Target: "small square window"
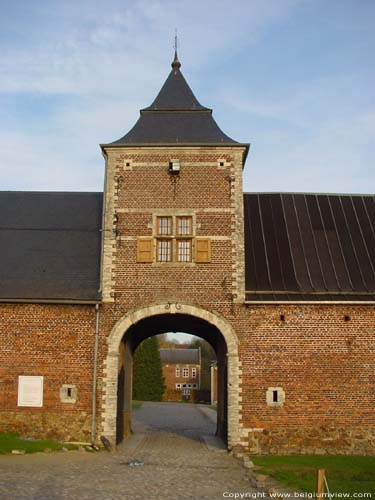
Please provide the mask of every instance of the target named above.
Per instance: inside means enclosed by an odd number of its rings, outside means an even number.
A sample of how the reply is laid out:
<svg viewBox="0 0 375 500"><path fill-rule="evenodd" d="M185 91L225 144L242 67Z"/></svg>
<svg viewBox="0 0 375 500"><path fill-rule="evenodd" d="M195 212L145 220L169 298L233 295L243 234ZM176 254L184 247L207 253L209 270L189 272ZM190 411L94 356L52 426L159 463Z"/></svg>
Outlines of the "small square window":
<svg viewBox="0 0 375 500"><path fill-rule="evenodd" d="M77 399L77 387L74 385L67 384L63 384L61 388L60 389L60 398L61 402L66 403L76 403Z"/></svg>
<svg viewBox="0 0 375 500"><path fill-rule="evenodd" d="M266 402L268 406L275 407L282 407L285 401L285 392L282 387L269 387L267 391L266 392Z"/></svg>

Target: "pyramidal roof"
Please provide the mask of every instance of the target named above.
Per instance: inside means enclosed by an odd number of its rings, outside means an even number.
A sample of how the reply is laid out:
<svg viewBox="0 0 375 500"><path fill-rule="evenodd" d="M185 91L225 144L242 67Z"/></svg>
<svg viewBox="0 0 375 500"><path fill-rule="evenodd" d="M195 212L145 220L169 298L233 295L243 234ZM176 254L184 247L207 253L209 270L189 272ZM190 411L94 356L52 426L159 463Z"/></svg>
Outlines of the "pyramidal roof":
<svg viewBox="0 0 375 500"><path fill-rule="evenodd" d="M212 115L212 110L201 105L193 93L180 70L181 65L176 52L172 64L172 70L153 103L140 111L140 117L132 129L124 136L118 140L111 143L112 146L138 144L239 144L223 133L216 123Z"/></svg>

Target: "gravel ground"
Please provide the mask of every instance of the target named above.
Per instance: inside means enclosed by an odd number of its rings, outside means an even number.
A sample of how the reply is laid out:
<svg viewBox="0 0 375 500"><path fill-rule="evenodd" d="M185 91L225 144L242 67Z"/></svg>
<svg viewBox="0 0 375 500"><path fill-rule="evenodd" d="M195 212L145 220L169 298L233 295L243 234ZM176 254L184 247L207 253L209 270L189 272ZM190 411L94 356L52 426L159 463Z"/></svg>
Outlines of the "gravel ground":
<svg viewBox="0 0 375 500"><path fill-rule="evenodd" d="M25 499L46 500L118 500L171 500L188 499L195 500L229 498L230 493L256 493L246 478L246 472L241 463L225 452L209 451L202 438L203 435L213 435L215 430L214 416L205 414L197 405L173 403L144 403L142 407L133 411L133 424L134 436L120 446L116 453L101 452L97 453L73 452L25 455L21 456L0 456L0 500L21 500ZM130 466L128 462L141 462L142 465Z"/></svg>

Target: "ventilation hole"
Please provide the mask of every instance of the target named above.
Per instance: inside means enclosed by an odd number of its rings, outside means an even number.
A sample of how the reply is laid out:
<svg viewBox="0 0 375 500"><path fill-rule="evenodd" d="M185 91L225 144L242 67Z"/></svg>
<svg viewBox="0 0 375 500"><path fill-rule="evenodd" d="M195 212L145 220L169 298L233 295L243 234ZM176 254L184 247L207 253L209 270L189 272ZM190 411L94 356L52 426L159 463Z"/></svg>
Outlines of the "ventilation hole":
<svg viewBox="0 0 375 500"><path fill-rule="evenodd" d="M278 392L277 390L273 390L273 402L278 402Z"/></svg>
<svg viewBox="0 0 375 500"><path fill-rule="evenodd" d="M351 320L350 316L349 315L345 315L344 317L344 321L346 321L346 322Z"/></svg>
<svg viewBox="0 0 375 500"><path fill-rule="evenodd" d="M280 316L280 321L284 322L285 320L285 316L286 315L282 314Z"/></svg>
<svg viewBox="0 0 375 500"><path fill-rule="evenodd" d="M72 388L67 388L67 395L70 399L72 396Z"/></svg>
<svg viewBox="0 0 375 500"><path fill-rule="evenodd" d="M126 167L130 167L130 162L126 162Z"/></svg>
<svg viewBox="0 0 375 500"><path fill-rule="evenodd" d="M219 162L219 166L223 167L224 166L224 162Z"/></svg>

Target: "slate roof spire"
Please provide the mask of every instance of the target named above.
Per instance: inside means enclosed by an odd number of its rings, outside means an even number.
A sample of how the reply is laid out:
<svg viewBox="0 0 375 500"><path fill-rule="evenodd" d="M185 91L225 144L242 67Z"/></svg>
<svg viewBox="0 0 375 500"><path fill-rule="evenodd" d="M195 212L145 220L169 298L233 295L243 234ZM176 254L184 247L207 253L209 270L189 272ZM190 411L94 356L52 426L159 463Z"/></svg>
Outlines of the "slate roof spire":
<svg viewBox="0 0 375 500"><path fill-rule="evenodd" d="M178 70L181 66L181 64L178 58L177 51L177 46L175 49L174 59L171 65L174 70Z"/></svg>
<svg viewBox="0 0 375 500"><path fill-rule="evenodd" d="M141 110L139 119L132 129L124 136L110 145L114 146L121 145L168 144L214 144L239 144L223 133L214 120L211 109L201 105L195 96L180 70L181 66L177 52L177 47L175 41L175 51L171 70L163 86L151 105Z"/></svg>
<svg viewBox="0 0 375 500"><path fill-rule="evenodd" d="M171 65L173 69L178 70L181 66L181 64L178 58L177 52L178 44L177 28L175 29L174 46L175 51L174 55L174 59Z"/></svg>

